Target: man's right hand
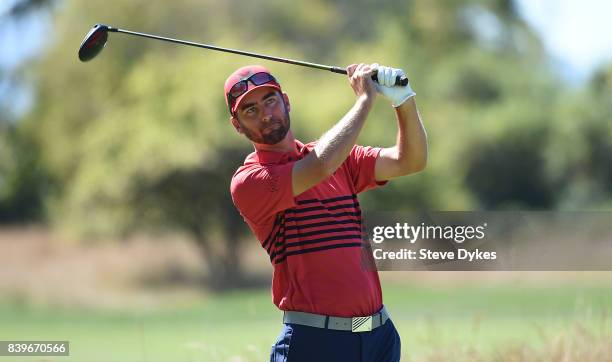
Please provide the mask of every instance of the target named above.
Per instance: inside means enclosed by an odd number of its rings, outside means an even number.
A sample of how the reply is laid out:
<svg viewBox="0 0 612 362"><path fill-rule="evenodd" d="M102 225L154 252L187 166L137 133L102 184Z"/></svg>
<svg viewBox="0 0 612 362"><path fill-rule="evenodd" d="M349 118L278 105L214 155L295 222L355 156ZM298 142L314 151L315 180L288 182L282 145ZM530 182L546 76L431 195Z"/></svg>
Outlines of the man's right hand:
<svg viewBox="0 0 612 362"><path fill-rule="evenodd" d="M350 84L358 99L359 98L364 97L368 100L373 102L377 94L377 90L376 85L371 78L374 73L377 69L376 64L367 64L362 63L358 64L352 64L347 67L347 72Z"/></svg>

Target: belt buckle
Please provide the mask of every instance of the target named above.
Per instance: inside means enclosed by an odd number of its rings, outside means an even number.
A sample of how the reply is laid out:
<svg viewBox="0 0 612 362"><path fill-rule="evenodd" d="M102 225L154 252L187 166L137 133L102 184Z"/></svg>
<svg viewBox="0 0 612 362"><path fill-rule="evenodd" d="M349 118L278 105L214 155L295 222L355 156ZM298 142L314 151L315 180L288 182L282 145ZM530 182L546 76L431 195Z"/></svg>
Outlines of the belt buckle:
<svg viewBox="0 0 612 362"><path fill-rule="evenodd" d="M351 331L354 332L368 332L372 330L372 320L373 322L372 316L368 316L366 317L356 317L352 318L352 327Z"/></svg>

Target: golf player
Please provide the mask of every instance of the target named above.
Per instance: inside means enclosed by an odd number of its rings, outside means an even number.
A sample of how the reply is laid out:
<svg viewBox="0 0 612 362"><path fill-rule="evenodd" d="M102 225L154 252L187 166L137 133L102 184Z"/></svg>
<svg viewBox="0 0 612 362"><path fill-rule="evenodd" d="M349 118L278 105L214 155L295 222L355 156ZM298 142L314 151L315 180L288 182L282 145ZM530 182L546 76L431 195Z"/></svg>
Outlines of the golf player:
<svg viewBox="0 0 612 362"><path fill-rule="evenodd" d="M233 127L253 144L255 151L247 156L244 163L234 174L230 186L233 202L267 253L273 266L272 295L274 304L284 312L282 332L272 348L270 361L309 362L375 362L400 361L400 338L383 304L381 288L377 270L364 267L362 260L367 242L363 242L361 213L357 194L384 184L390 179L418 172L426 166L427 146L426 134L416 107L414 93L410 86L393 86L397 76L405 76L402 70L371 64L354 64L346 68L349 82L355 94L354 104L343 117L316 141L305 144L295 139L290 128L290 99L267 69L257 65L242 67L230 75L225 82L224 93ZM379 93L390 100L395 112L397 127L396 144L388 148L356 146L357 138ZM381 119L374 119L378 127L392 129L392 124ZM378 84L371 79L377 73Z"/></svg>

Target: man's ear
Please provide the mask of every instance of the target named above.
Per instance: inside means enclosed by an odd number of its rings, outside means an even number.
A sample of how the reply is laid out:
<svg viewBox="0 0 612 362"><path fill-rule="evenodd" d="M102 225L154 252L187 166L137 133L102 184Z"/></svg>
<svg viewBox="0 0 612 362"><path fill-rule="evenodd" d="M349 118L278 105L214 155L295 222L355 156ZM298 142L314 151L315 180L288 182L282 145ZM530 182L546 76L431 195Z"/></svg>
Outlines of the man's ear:
<svg viewBox="0 0 612 362"><path fill-rule="evenodd" d="M238 133L243 133L241 126L237 119L233 116L232 117L231 115L230 120L231 123Z"/></svg>
<svg viewBox="0 0 612 362"><path fill-rule="evenodd" d="M287 112L290 112L290 103L289 98L287 94L283 92L282 94L284 101Z"/></svg>

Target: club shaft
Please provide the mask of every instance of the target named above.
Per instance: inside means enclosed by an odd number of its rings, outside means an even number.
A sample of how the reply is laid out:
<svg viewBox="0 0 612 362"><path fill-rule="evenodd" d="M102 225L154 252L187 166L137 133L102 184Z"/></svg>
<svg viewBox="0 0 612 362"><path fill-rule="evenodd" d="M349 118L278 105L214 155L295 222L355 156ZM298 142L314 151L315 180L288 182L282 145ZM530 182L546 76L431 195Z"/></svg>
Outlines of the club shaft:
<svg viewBox="0 0 612 362"><path fill-rule="evenodd" d="M227 48L204 44L177 39L159 36L150 34L131 31L117 28L109 27L108 32L115 32L127 34L164 41L213 50L248 56L258 58L286 63L296 65L330 71L335 73L344 74L348 74L345 69L334 66L325 65L290 59L277 57Z"/></svg>

